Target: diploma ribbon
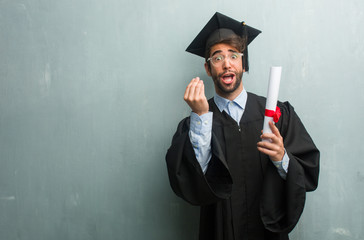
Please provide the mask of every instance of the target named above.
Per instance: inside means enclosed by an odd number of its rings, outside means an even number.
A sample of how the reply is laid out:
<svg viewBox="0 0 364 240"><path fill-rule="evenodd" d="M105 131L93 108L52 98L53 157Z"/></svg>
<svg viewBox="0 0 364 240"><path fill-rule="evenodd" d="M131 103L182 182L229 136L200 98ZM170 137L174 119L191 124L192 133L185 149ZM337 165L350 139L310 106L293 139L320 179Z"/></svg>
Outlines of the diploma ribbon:
<svg viewBox="0 0 364 240"><path fill-rule="evenodd" d="M276 111L271 110L267 109L265 111L265 116L268 117L273 117L273 121L276 123L277 123L281 115L281 112L279 107L277 105L276 110Z"/></svg>

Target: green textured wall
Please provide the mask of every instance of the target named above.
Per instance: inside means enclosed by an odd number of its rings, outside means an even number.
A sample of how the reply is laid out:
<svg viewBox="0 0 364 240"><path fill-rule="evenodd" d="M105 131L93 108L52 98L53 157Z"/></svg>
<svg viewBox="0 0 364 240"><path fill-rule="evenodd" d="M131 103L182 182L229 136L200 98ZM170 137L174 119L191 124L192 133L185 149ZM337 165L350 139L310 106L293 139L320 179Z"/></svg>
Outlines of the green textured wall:
<svg viewBox="0 0 364 240"><path fill-rule="evenodd" d="M264 31L250 46L250 73L243 76L246 90L266 95L270 65L281 65L283 68L279 100L290 100L321 151L321 172L319 189L308 195L305 211L298 225L291 235L292 239L304 240L363 239L364 211L362 202L364 179L362 136L361 126L364 115L360 110L364 107L363 82L364 31L361 25L364 20L364 2L360 0L333 1L323 0L291 1L233 0L191 1L163 0L157 1L97 0L0 0L0 240L81 240L96 239L167 240L197 239L199 208L190 206L175 196L169 186L164 157L179 120L189 114L189 107L182 101L186 84L197 75L206 81L208 97L213 96L213 85L204 72L202 60L183 51L216 10Z"/></svg>

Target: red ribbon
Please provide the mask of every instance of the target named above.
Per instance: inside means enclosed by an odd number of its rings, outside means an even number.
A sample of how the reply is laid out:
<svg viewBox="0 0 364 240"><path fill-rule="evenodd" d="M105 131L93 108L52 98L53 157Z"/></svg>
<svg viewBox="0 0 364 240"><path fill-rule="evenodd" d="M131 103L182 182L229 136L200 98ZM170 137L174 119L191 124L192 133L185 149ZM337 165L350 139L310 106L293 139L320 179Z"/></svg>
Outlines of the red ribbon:
<svg viewBox="0 0 364 240"><path fill-rule="evenodd" d="M265 111L265 116L269 117L273 117L273 121L276 123L277 123L281 115L281 112L279 107L277 105L276 110L276 111L271 110L267 109Z"/></svg>

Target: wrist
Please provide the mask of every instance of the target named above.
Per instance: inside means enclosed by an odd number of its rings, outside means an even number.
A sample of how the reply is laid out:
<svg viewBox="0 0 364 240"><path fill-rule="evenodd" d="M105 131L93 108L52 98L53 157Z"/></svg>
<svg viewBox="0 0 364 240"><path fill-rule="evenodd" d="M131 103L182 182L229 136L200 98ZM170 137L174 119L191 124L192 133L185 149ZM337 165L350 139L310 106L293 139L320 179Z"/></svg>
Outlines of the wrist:
<svg viewBox="0 0 364 240"><path fill-rule="evenodd" d="M209 112L208 110L206 111L192 111L195 113L199 116L203 115Z"/></svg>

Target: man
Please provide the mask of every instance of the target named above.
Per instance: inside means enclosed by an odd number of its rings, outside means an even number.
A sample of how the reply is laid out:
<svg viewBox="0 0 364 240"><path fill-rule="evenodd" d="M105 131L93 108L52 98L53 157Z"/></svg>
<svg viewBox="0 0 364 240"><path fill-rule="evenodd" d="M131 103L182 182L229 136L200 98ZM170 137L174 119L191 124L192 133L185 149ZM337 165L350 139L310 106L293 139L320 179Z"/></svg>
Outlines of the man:
<svg viewBox="0 0 364 240"><path fill-rule="evenodd" d="M242 79L243 73L248 70L247 45L261 32L217 12L186 50L205 58L205 71L213 78L216 94L213 99L206 100L203 82L197 77L190 82L185 91L184 99L192 110L191 115L180 122L166 156L169 177L172 188L176 194L192 204L201 206L200 221L200 240L288 239L288 234L297 223L304 207L306 192L315 190L318 184L319 164L319 152L291 105L287 102L277 104L282 114L277 124L270 123L271 133L262 134L265 106L265 98L247 92L243 86ZM266 138L270 141L260 141Z"/></svg>

